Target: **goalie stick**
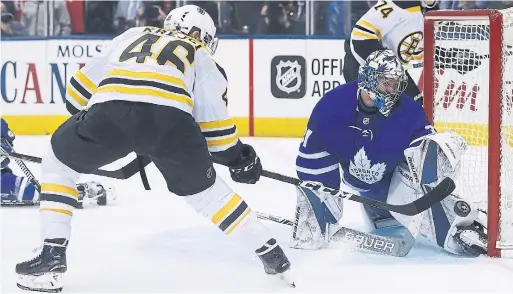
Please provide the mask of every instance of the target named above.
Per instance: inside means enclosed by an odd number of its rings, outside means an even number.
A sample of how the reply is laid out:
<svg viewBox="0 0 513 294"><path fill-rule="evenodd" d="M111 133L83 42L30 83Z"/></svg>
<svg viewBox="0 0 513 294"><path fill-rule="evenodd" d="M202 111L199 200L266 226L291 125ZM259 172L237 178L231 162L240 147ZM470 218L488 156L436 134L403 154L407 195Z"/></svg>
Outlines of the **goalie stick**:
<svg viewBox="0 0 513 294"><path fill-rule="evenodd" d="M331 194L333 196L350 200L361 203L365 205L390 211L410 216L416 215L430 208L444 199L452 193L455 188L455 184L453 180L449 178L446 178L440 182L437 186L423 196L412 202L402 205L395 205L380 201L360 196L349 192L327 187L318 182L308 181L304 181L269 171L263 170L262 172L262 176L286 183L292 184L316 191L320 191Z"/></svg>
<svg viewBox="0 0 513 294"><path fill-rule="evenodd" d="M408 229L402 238L396 237L381 236L376 234L366 233L345 227L341 227L332 235L332 240L336 242L341 242L341 241L354 244L358 250L369 253L373 253L398 257L405 257L410 251L414 244L414 238ZM268 214L257 212L257 218L271 221L289 226L294 226L294 222L292 220Z"/></svg>

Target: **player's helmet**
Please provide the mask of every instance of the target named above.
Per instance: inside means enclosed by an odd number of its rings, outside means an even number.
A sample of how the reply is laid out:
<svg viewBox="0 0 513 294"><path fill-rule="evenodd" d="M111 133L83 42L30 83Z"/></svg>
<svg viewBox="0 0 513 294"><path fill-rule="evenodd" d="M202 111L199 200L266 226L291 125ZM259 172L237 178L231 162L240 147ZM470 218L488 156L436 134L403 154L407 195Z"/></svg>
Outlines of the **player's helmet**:
<svg viewBox="0 0 513 294"><path fill-rule="evenodd" d="M214 54L217 48L218 40L215 36L216 34L216 28L214 22L208 13L201 8L195 5L185 5L174 9L169 13L164 22L163 29L174 30L190 35L196 31L200 33L199 40L210 50L210 54Z"/></svg>
<svg viewBox="0 0 513 294"><path fill-rule="evenodd" d="M393 108L399 100L400 96L407 86L407 77L401 63L392 50L378 50L369 55L364 65L360 66L358 77L358 87L367 92L378 109L383 115L388 117Z"/></svg>
<svg viewBox="0 0 513 294"><path fill-rule="evenodd" d="M422 7L432 9L436 7L439 1L437 0L421 0L421 5Z"/></svg>

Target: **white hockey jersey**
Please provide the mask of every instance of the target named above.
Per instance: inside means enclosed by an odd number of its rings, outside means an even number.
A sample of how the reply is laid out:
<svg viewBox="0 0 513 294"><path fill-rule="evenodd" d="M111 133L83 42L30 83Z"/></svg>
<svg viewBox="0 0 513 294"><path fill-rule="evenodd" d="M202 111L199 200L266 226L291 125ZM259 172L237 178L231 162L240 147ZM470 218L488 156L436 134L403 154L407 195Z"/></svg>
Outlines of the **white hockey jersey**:
<svg viewBox="0 0 513 294"><path fill-rule="evenodd" d="M374 51L378 49L371 45L372 42L365 42L371 40L378 41L383 48L393 50L406 68L413 66L418 67L422 66L423 60L423 15L420 1L396 1L396 3L386 0L380 0L362 16L353 29L351 34L350 47L351 52L359 64L364 64L364 60Z"/></svg>
<svg viewBox="0 0 513 294"><path fill-rule="evenodd" d="M119 100L150 103L179 109L192 115L200 127L207 141L210 152L225 151L239 142L235 125L228 114L226 105L227 79L223 69L215 61L204 45L189 36L176 32L153 27L137 27L129 30L114 39L100 57L94 59L74 75L68 84L66 93L68 110L73 113L96 104L114 100Z"/></svg>

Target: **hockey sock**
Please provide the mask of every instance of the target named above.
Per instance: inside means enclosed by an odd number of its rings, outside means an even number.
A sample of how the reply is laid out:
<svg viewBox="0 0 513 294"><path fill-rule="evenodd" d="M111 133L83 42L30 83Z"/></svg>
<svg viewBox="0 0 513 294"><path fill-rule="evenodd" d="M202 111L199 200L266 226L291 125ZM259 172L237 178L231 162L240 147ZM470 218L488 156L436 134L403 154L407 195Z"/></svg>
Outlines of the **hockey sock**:
<svg viewBox="0 0 513 294"><path fill-rule="evenodd" d="M206 190L197 194L186 196L186 202L193 207L196 211L212 221L221 230L227 235L253 251L260 247L272 238L269 232L257 218L256 213L251 210L246 202L237 194L233 192L231 188L227 186L223 179L217 176L214 184Z"/></svg>
<svg viewBox="0 0 513 294"><path fill-rule="evenodd" d="M78 200L78 192L76 188L76 184L79 174L58 160L51 149L42 162L42 177L40 210L41 226L41 230L43 239L51 239L62 238L69 239L71 234L71 220L74 208Z"/></svg>

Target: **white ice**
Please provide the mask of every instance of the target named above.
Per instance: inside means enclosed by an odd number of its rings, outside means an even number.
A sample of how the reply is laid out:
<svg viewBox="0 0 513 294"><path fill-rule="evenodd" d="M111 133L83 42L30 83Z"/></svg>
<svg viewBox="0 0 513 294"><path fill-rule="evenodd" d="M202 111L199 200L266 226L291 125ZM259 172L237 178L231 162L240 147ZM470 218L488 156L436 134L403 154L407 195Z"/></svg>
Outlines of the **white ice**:
<svg viewBox="0 0 513 294"><path fill-rule="evenodd" d="M194 211L179 197L169 193L162 177L152 163L147 169L152 191L145 191L138 174L124 181L85 175L81 180L96 180L115 187L119 198L104 208L93 204L75 212L72 224L73 229L71 242L68 251L68 271L64 276L64 292L112 292L125 293L148 292L297 292L380 293L457 292L462 293L493 292L513 293L513 261L483 257L474 259L452 256L422 241L418 242L406 258L396 258L355 252L337 246L319 251L306 251L284 248L291 261L297 285L296 289L289 288L276 279L266 276L260 262L251 251L239 247L225 236L212 224ZM31 256L31 250L40 245L38 208L1 208L1 292L22 292L16 285L15 264ZM295 205L295 189L291 186L264 177L255 185L234 184L230 179L227 167L215 166L218 172L248 203L254 210L292 218ZM295 157L299 139L243 138L245 142L252 144L260 156L265 169L295 176ZM48 146L49 136L19 136L14 144L18 152L42 156ZM343 224L353 228L361 228L363 224L357 204L346 202ZM282 244L286 244L290 235L290 228L284 225L263 221ZM27 164L36 175L40 175L39 164Z"/></svg>

